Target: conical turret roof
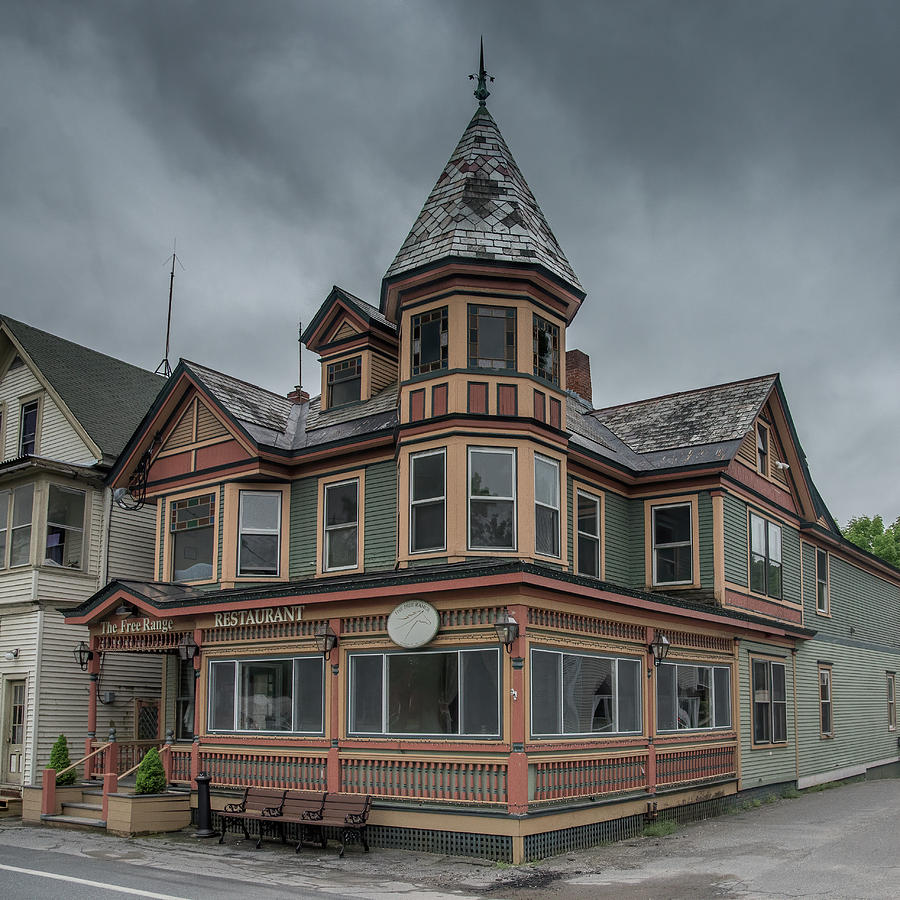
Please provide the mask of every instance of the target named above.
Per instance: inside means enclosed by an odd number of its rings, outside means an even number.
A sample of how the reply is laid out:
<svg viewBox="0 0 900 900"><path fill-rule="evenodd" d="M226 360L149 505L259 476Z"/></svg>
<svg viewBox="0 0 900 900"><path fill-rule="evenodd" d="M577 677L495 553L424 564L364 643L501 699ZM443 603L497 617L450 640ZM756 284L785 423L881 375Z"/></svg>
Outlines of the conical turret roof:
<svg viewBox="0 0 900 900"><path fill-rule="evenodd" d="M479 106L387 273L385 279L452 257L542 266L583 296L584 291L511 154L493 118L484 106Z"/></svg>

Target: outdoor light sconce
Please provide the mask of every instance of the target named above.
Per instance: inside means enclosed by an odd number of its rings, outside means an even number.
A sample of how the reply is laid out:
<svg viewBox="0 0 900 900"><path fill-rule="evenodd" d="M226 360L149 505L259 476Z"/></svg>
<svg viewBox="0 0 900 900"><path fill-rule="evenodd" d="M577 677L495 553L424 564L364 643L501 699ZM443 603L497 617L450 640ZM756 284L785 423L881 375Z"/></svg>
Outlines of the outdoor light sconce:
<svg viewBox="0 0 900 900"><path fill-rule="evenodd" d="M179 657L183 661L189 661L193 660L199 651L199 647L190 632L186 632L179 641L178 648Z"/></svg>
<svg viewBox="0 0 900 900"><path fill-rule="evenodd" d="M326 659L332 650L337 646L338 638L336 634L329 623L324 622L317 626L314 635L315 644L318 649Z"/></svg>
<svg viewBox="0 0 900 900"><path fill-rule="evenodd" d="M139 617L139 611L131 604L125 601L123 601L114 611L114 615L125 618Z"/></svg>
<svg viewBox="0 0 900 900"><path fill-rule="evenodd" d="M666 658L670 648L670 643L668 639L664 634L657 632L649 645L649 649L653 655L654 663L654 668L659 666L664 659ZM648 669L648 678L652 671Z"/></svg>
<svg viewBox="0 0 900 900"><path fill-rule="evenodd" d="M94 655L93 652L83 640L73 649L73 654L77 663L82 671L86 671L88 667L88 663L92 660Z"/></svg>
<svg viewBox="0 0 900 900"><path fill-rule="evenodd" d="M4 660L11 661L17 659L19 654L19 649L15 648L4 653Z"/></svg>
<svg viewBox="0 0 900 900"><path fill-rule="evenodd" d="M519 625L513 616L509 614L508 610L504 609L498 616L494 625L497 634L498 640L505 648L507 653L511 653L511 646L517 638L519 634Z"/></svg>

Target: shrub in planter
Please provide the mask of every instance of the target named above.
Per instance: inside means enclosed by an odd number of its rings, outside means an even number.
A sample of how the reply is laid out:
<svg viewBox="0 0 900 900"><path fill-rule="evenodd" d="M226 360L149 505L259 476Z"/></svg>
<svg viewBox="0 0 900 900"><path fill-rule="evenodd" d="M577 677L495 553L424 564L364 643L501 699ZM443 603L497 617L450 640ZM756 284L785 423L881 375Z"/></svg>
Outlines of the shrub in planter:
<svg viewBox="0 0 900 900"><path fill-rule="evenodd" d="M73 785L76 781L76 774L74 770L59 774L63 770L68 768L71 764L66 738L64 734L60 734L52 748L50 756L49 767L54 769L57 772L56 781L57 786Z"/></svg>
<svg viewBox="0 0 900 900"><path fill-rule="evenodd" d="M164 793L167 788L167 783L164 768L157 749L151 747L144 756L137 771L135 791L136 794L153 794Z"/></svg>

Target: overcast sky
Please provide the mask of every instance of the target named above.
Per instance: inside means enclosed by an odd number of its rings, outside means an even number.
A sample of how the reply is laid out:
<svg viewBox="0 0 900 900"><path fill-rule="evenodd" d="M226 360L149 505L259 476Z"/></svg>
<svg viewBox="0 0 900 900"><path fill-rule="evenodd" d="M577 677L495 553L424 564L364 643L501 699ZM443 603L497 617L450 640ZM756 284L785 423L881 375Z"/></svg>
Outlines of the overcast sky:
<svg viewBox="0 0 900 900"><path fill-rule="evenodd" d="M3 0L0 10L0 262L3 313L153 370L163 357L169 256L175 237L184 269L176 274L171 360L183 356L285 394L296 383L296 322L308 322L335 283L377 305L381 280L475 108L467 75L477 68L478 35L484 34L487 69L496 76L488 106L588 295L568 339L591 356L596 407L778 371L816 484L839 522L859 513L900 517L900 53L900 3L824 0L505 2L349 2L114 2ZM305 383L319 383L314 356L304 354Z"/></svg>

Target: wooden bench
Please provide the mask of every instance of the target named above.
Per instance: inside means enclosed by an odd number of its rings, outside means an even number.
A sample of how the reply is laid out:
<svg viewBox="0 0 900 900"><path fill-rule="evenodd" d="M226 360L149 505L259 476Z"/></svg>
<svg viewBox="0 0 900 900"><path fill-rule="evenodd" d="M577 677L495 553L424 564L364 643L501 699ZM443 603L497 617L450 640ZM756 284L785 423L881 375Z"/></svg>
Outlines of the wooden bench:
<svg viewBox="0 0 900 900"><path fill-rule="evenodd" d="M298 841L294 852L299 852L303 842L308 839L310 824L318 822L321 817L326 796L325 792L303 791L296 791L288 790L285 796L280 815L271 819L272 823L279 825L282 842L286 842L285 825L298 825Z"/></svg>
<svg viewBox="0 0 900 900"><path fill-rule="evenodd" d="M371 797L367 795L335 793L327 793L319 819L311 817L305 823L308 828L319 828L319 840L323 850L327 845L326 827L338 828L340 839L339 857L343 857L346 844L352 841L361 843L366 853L370 850L366 838L366 825L371 806Z"/></svg>
<svg viewBox="0 0 900 900"><path fill-rule="evenodd" d="M222 821L222 832L219 843L223 844L226 832L230 826L237 830L238 825L243 833L245 839L249 839L248 822L259 821L259 831L256 849L260 849L263 833L264 823L280 817L287 791L280 789L272 789L249 786L245 791L243 799L240 803L227 804L220 814Z"/></svg>

